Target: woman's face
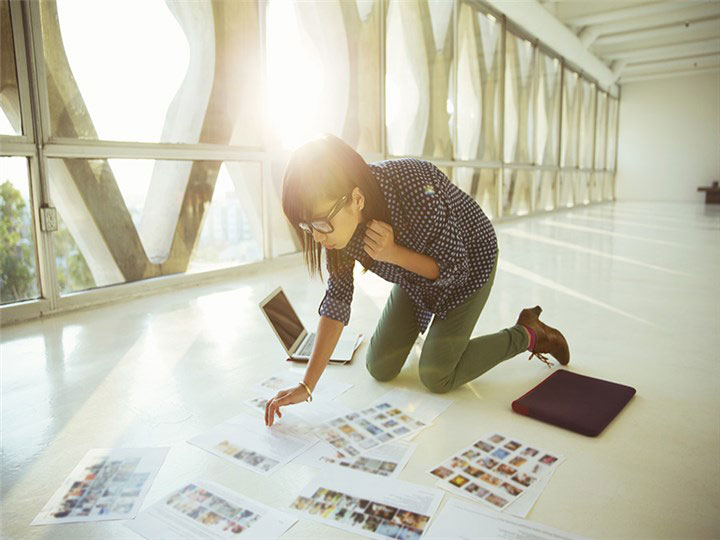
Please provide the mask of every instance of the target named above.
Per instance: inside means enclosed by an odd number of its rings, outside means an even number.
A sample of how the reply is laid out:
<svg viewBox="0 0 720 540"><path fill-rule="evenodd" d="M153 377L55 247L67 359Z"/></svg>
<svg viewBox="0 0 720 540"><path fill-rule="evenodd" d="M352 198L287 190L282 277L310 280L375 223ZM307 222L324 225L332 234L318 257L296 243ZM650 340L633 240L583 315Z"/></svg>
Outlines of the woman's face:
<svg viewBox="0 0 720 540"><path fill-rule="evenodd" d="M327 249L342 249L347 246L355 231L357 226L362 220L362 209L364 206L364 197L360 189L356 187L353 191L349 201L329 220L334 229L331 233L324 234L313 229L313 237L315 241L320 243ZM316 202L313 213L312 214L313 218L325 218L331 211L338 201L330 199Z"/></svg>

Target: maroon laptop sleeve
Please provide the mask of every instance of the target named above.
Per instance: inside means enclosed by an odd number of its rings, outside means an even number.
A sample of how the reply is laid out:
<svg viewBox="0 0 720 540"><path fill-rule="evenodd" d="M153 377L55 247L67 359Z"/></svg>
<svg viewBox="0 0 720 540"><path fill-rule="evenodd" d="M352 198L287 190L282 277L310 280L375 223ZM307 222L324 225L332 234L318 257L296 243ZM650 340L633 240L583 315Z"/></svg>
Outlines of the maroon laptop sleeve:
<svg viewBox="0 0 720 540"><path fill-rule="evenodd" d="M524 395L512 403L512 408L515 412L589 436L598 436L626 405L636 392L634 388L620 384L578 374L565 370L558 370Z"/></svg>

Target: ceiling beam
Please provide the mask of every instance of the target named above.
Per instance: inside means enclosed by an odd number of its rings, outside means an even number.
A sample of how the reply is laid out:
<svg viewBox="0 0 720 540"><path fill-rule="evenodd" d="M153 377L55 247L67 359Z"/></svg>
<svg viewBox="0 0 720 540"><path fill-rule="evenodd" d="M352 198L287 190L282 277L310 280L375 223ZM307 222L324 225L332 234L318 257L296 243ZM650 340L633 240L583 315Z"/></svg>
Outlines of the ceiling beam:
<svg viewBox="0 0 720 540"><path fill-rule="evenodd" d="M595 13L585 14L578 13L577 15L566 17L557 17L565 24L578 27L582 26L597 25L639 17L645 17L656 14L674 11L700 5L712 4L712 0L687 0L680 2L676 0L666 0L668 1L655 2L643 4L617 9L608 10Z"/></svg>
<svg viewBox="0 0 720 540"><path fill-rule="evenodd" d="M686 37L689 41L696 33L701 33L716 34L720 24L720 15L716 17L686 21L679 21L671 24L639 30L633 30L609 34L598 37L595 41L595 45L606 45L636 41L647 40L659 37L665 39Z"/></svg>
<svg viewBox="0 0 720 540"><path fill-rule="evenodd" d="M707 39L676 44L625 50L612 53L602 54L603 58L611 61L618 60L636 61L643 59L648 59L695 54L701 54L713 52L720 52L720 38Z"/></svg>
<svg viewBox="0 0 720 540"><path fill-rule="evenodd" d="M552 15L539 3L535 0L525 0L521 2L510 0L485 0L489 5L502 13L509 19L546 45L597 80L606 89L615 82L616 77L608 67L584 47L578 38L571 30Z"/></svg>
<svg viewBox="0 0 720 540"><path fill-rule="evenodd" d="M720 17L720 1L711 3L692 4L688 7L681 3L684 9L657 13L642 17L629 18L606 23L589 25L582 28L579 33L582 42L588 47L596 42L600 43L604 42L603 38L607 35L635 32L679 24L689 21L701 21L709 18Z"/></svg>
<svg viewBox="0 0 720 540"><path fill-rule="evenodd" d="M619 81L619 84L625 85L631 83L653 80L674 78L681 77L689 77L697 75L707 74L720 73L720 67L706 67L708 68L688 69L662 73L642 74L636 75L622 76Z"/></svg>
<svg viewBox="0 0 720 540"><path fill-rule="evenodd" d="M681 58L676 58L659 61L641 63L639 64L628 64L623 71L623 75L630 75L645 72L643 73L653 72L670 71L682 69L687 69L702 68L716 66L720 66L720 53L701 56L697 56Z"/></svg>

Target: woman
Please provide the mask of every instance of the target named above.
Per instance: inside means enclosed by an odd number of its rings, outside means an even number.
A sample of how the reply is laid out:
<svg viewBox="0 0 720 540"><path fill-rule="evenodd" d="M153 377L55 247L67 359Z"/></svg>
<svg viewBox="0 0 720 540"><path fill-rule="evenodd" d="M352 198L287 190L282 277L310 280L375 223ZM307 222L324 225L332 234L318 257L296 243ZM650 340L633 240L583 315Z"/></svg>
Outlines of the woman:
<svg viewBox="0 0 720 540"><path fill-rule="evenodd" d="M516 324L497 333L470 339L470 335L489 296L497 268L498 252L495 231L478 204L454 185L432 163L411 158L367 164L357 152L335 136L325 135L298 148L291 156L285 172L282 198L285 215L296 230L311 274L321 273L321 252L325 247L328 275L326 294L319 308L319 320L314 348L303 379L296 387L280 391L266 404L265 421L271 426L283 406L310 400L314 389L349 318L353 291L353 269L356 259L368 270L395 284L369 344L366 359L367 369L376 380L387 381L397 376L418 336L429 328L419 361L419 376L424 385L433 392L447 392L474 379L501 362L527 350L547 363L544 353L552 354L562 365L569 362L568 344L560 332L539 321L540 307L522 310Z"/></svg>

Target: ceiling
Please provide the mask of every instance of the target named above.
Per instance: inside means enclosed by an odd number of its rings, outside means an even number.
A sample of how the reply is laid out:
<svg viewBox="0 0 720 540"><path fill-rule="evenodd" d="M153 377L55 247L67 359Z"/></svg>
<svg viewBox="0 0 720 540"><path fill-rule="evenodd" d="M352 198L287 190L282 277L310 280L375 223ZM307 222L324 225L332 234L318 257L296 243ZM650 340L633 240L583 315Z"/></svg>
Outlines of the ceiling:
<svg viewBox="0 0 720 540"><path fill-rule="evenodd" d="M637 81L690 75L694 73L708 73L720 71L720 0L668 0L658 1L636 0L632 1L540 0L540 4L555 18L577 36L584 47L608 67L616 77L617 84L622 84Z"/></svg>

